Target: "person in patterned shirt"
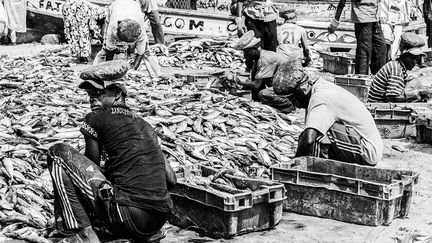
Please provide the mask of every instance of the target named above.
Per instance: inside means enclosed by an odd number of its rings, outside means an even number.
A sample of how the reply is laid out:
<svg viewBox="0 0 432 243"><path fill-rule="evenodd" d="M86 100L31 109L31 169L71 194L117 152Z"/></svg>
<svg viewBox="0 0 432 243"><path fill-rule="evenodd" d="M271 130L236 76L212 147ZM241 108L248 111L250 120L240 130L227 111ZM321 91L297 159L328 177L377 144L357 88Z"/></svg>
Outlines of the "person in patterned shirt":
<svg viewBox="0 0 432 243"><path fill-rule="evenodd" d="M176 183L174 171L166 160L160 146L155 132L151 125L135 114L125 103L127 92L122 84L86 80L78 86L89 93L92 112L86 115L83 125L80 130L85 137L85 156L90 160L55 160L49 164L56 194L55 202L59 203L65 229L77 232L77 234L63 240L62 242L87 242L96 243L101 242L92 227L96 219L111 233L117 237L134 240L140 242L151 242L163 238L166 234L166 230L162 229L173 206L169 193L168 188ZM100 161L103 156L105 161L104 170L100 170Z"/></svg>

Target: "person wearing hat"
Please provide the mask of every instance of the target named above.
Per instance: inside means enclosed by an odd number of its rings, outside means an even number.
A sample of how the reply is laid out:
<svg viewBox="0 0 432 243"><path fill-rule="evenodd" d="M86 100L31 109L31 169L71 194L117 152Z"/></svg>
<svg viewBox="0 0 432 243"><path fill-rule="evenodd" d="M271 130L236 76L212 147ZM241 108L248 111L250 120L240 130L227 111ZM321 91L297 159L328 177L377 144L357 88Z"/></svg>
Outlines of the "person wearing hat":
<svg viewBox="0 0 432 243"><path fill-rule="evenodd" d="M296 24L297 20L297 15L294 9L286 7L279 11L279 16L284 19L284 23L277 27L277 34L279 46L278 45L277 51L288 56L289 58L294 59L298 59L303 60L303 66L309 66L311 60L309 46L307 41L307 37L306 30L302 27Z"/></svg>
<svg viewBox="0 0 432 243"><path fill-rule="evenodd" d="M354 24L354 29L356 40L355 72L357 74L369 74L369 67L371 72L374 76L387 62L387 47L378 17L378 10L379 0L351 0L351 20ZM328 27L328 33L334 33L340 24L339 21L344 7L347 0L339 0L335 16Z"/></svg>
<svg viewBox="0 0 432 243"><path fill-rule="evenodd" d="M277 27L276 20L278 16L278 12L271 0L234 0L232 3L232 11L238 16L235 20L237 25L238 35L240 37L251 29L254 33L255 37L260 39L260 45L262 49L275 52L278 45L277 36ZM247 65L245 70L250 71L251 67Z"/></svg>
<svg viewBox="0 0 432 243"><path fill-rule="evenodd" d="M263 50L260 44L260 39L255 37L254 32L250 30L243 35L237 42L234 46L234 48L244 51L244 55L246 60L246 65L251 65L251 72L250 79L253 83L252 92L252 99L256 101L261 101L259 94L260 91L272 85L272 79L278 68L282 65L288 61L287 57L279 53L273 51Z"/></svg>
<svg viewBox="0 0 432 243"><path fill-rule="evenodd" d="M92 226L104 227L117 238L132 239L138 242L149 242L163 238L167 232L161 228L165 223L173 205L167 188L176 184L176 179L173 170L165 158L154 130L151 125L138 116L127 106L125 101L127 94L125 87L121 84L97 80L86 80L78 86L87 91L93 111L86 115L83 125L80 130L85 139L85 156L90 160L58 159L49 156L48 164L53 180L55 195L55 201L65 229L77 233L61 241L61 243L72 242L87 242L96 243L100 241ZM101 160L105 161L103 171L101 167Z"/></svg>
<svg viewBox="0 0 432 243"><path fill-rule="evenodd" d="M414 90L406 90L405 87L409 80L407 73L407 71L411 70L417 65L421 63L421 58L427 55L420 50L425 44L422 38L414 33L407 32L402 34L400 50L402 54L395 60L393 60L384 65L375 76L370 87L368 97L368 102L405 102L414 101L420 98L418 95L418 91Z"/></svg>
<svg viewBox="0 0 432 243"><path fill-rule="evenodd" d="M371 114L360 100L348 91L330 82L326 81L321 78L311 78L301 66L296 68L287 69L284 76L273 81L273 87L275 94L287 96L294 104L297 107L306 109L305 126L305 130L300 134L296 153L295 157L306 156L313 156L320 157L364 165L374 166L382 158L383 146L382 140Z"/></svg>

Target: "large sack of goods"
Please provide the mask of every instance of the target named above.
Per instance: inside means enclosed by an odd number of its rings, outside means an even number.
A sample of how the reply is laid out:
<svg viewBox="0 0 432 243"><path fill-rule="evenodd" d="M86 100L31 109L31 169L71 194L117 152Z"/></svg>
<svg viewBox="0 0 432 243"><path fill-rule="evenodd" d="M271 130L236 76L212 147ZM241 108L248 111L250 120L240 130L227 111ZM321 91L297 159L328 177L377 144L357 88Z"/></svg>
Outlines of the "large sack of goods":
<svg viewBox="0 0 432 243"><path fill-rule="evenodd" d="M130 64L126 61L122 60L116 60L104 62L89 66L89 67L84 69L80 74L80 78L84 80L107 81L118 79L124 76L130 68Z"/></svg>

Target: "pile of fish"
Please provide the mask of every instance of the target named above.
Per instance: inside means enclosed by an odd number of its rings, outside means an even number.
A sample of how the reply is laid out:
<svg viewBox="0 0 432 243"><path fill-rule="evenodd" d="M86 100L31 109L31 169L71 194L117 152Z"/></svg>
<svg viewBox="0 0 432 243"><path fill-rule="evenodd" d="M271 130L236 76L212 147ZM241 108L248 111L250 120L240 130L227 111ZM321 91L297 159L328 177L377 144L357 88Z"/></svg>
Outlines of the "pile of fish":
<svg viewBox="0 0 432 243"><path fill-rule="evenodd" d="M47 50L35 56L25 56L17 58L0 57L0 193L0 242L10 239L21 239L31 242L49 242L46 238L54 227L53 214L53 193L50 175L47 168L46 151L52 145L59 142L65 142L83 152L84 141L79 129L84 117L90 110L85 92L77 89L78 79L78 69L66 49ZM155 127L164 153L174 168L191 164L203 164L234 169L241 175L253 177L269 177L268 167L275 163L288 161L293 154L300 127L294 124L296 118L276 112L273 108L242 98L230 95L217 90L203 90L192 84L186 84L174 78L154 83L141 72L131 71L124 77L130 96L127 101L134 111Z"/></svg>
<svg viewBox="0 0 432 243"><path fill-rule="evenodd" d="M160 65L165 67L169 66L172 67L176 67L196 69L200 69L206 67L212 67L236 69L242 67L243 63L243 52L232 48L234 41L207 39L194 39L192 40L182 40L174 42L168 45L169 51L169 56L163 55L161 50L154 50L158 56Z"/></svg>
<svg viewBox="0 0 432 243"><path fill-rule="evenodd" d="M162 147L168 159L174 167L198 163L213 165L220 165L238 170L250 177L268 177L268 168L275 163L288 161L294 155L296 144L295 140L301 131L300 126L291 123L296 119L291 116L279 113L271 107L239 97L211 90L197 90L193 86L174 89L168 84L142 85L143 78L137 72L128 74L128 87L132 92L137 103L129 105L137 108L149 123L155 127L157 133L161 139Z"/></svg>
<svg viewBox="0 0 432 243"><path fill-rule="evenodd" d="M50 174L47 169L46 151L53 143L65 141L77 148L83 148L82 138L78 130L83 117L88 110L88 105L83 92L77 96L75 85L76 77L73 70L67 70L71 63L70 53L60 49L48 52L44 52L32 57L26 56L12 59L4 56L0 58L0 204L0 242L5 242L11 238L25 240L29 242L50 242L45 238L47 234L53 227L53 192Z"/></svg>

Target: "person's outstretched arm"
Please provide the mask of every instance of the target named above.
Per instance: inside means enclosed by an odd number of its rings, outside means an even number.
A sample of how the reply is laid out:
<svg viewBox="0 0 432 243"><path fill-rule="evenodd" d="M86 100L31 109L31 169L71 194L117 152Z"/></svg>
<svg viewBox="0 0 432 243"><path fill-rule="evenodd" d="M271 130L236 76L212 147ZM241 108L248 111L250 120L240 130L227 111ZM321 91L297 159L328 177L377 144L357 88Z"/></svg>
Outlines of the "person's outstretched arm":
<svg viewBox="0 0 432 243"><path fill-rule="evenodd" d="M330 33L334 33L338 27L339 25L339 23L340 17L345 6L346 2L346 0L339 0L339 4L338 4L335 16L335 18L333 19L328 27L328 32Z"/></svg>

